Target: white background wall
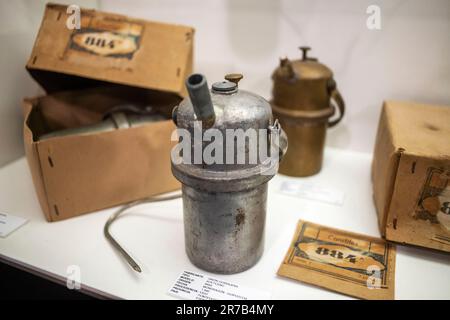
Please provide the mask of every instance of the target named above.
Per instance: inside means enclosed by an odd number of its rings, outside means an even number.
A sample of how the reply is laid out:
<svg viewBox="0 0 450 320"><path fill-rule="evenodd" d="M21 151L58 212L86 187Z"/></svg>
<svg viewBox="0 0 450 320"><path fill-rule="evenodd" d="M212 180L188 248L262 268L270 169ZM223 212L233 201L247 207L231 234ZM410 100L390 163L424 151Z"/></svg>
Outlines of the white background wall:
<svg viewBox="0 0 450 320"><path fill-rule="evenodd" d="M222 79L223 75L230 72L242 72L246 78L240 84L242 88L254 91L270 99L271 83L270 76L280 57L286 55L291 58L301 57L297 46L306 45L313 47L311 55L317 57L334 71L338 85L347 103L347 115L341 124L329 131L327 145L367 152L372 152L378 118L382 102L386 99L412 100L420 102L450 105L450 1L446 0L367 0L207 0L137 0L101 0L97 1L84 1L88 6L141 18L191 25L196 28L196 49L195 56L196 70L207 75L210 83ZM26 73L24 69L42 13L43 1L27 0L16 1L0 0L0 40L2 44L0 55L0 165L22 155L20 100L22 96L35 94L37 88ZM368 30L366 26L367 8L371 3L381 7L381 30ZM83 4L79 1L64 1L68 3Z"/></svg>

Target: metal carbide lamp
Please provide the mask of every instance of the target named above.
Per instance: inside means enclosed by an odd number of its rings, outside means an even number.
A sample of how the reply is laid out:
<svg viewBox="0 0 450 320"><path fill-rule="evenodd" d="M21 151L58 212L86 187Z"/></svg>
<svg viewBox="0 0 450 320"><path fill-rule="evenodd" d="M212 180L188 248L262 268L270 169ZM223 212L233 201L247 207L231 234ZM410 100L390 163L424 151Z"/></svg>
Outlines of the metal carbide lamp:
<svg viewBox="0 0 450 320"><path fill-rule="evenodd" d="M225 81L214 83L210 91L205 77L200 74L193 74L185 82L190 97L185 99L173 110L173 118L178 130L180 140L178 146L190 136L191 140L177 157L172 151L172 173L182 183L185 241L186 253L193 264L202 269L215 273L230 274L244 271L256 264L263 252L267 193L267 182L276 174L279 159L287 149L287 139L277 121L273 121L271 108L268 102L258 95L239 89L238 83L242 76L238 74L226 75ZM215 161L205 158L209 153ZM198 159L199 153L203 159Z"/></svg>
<svg viewBox="0 0 450 320"><path fill-rule="evenodd" d="M316 58L312 58L307 55L309 47L300 47L303 53L302 58L297 60L280 59L280 64L273 73L273 97L271 102L273 113L280 121L290 140L290 147L280 167L280 173L298 177L308 176L318 173L321 169L327 127L335 126L343 117L345 108L344 100L338 90L331 70L326 66L318 62ZM335 112L335 105L339 110L339 116L335 119L329 120Z"/></svg>

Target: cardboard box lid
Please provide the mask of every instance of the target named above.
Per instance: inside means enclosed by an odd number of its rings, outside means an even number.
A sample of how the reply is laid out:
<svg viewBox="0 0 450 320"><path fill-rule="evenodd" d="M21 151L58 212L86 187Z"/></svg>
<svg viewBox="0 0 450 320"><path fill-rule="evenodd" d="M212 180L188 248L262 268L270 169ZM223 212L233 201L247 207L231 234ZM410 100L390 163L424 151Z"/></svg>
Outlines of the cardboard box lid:
<svg viewBox="0 0 450 320"><path fill-rule="evenodd" d="M70 29L65 25L70 15L66 12L67 6L52 4L47 4L42 23L26 68L35 79L49 93L63 90L96 86L106 82L173 93L181 96L185 96L184 81L188 74L192 72L193 46L194 29L186 26L167 24L135 19L120 15L85 9L81 10L80 29Z"/></svg>
<svg viewBox="0 0 450 320"><path fill-rule="evenodd" d="M387 101L384 105L384 109L388 123L394 146L398 149L404 149L407 153L417 155L423 155L434 158L450 157L450 107L446 106L437 106L407 102Z"/></svg>

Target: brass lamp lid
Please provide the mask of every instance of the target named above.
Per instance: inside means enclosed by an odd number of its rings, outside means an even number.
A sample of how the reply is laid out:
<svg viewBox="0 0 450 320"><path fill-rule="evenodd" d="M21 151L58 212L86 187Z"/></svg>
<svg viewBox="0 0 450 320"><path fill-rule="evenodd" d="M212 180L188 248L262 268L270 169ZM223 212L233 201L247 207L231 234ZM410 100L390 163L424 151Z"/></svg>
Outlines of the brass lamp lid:
<svg viewBox="0 0 450 320"><path fill-rule="evenodd" d="M327 79L332 78L333 74L331 70L325 65L319 62L317 58L308 57L307 53L312 48L308 47L298 47L302 52L302 58L297 60L289 60L288 58L284 58L280 59L280 65L275 71L272 77L275 81L280 78L286 80L308 80Z"/></svg>

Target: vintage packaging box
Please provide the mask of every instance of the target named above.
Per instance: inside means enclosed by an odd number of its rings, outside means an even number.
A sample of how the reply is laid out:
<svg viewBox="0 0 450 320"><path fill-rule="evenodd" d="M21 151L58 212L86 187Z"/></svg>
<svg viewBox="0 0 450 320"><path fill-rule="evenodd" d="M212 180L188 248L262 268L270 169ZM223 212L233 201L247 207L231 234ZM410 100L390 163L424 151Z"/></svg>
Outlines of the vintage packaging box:
<svg viewBox="0 0 450 320"><path fill-rule="evenodd" d="M170 111L185 95L184 80L192 71L194 29L190 27L145 21L114 14L82 9L80 13L80 29L69 29L66 24L68 17L66 6L49 4L46 8L41 26L26 68L32 76L46 90L46 96L24 99L24 141L27 158L41 207L49 221L55 221L177 189L179 185L171 174L170 165L171 135L175 127L170 119ZM102 120L102 114L112 108L125 103L137 103L150 106L167 116L167 120L157 122L134 128L121 129L113 131L53 138L39 141L38 136L47 130L55 130L92 124Z"/></svg>
<svg viewBox="0 0 450 320"><path fill-rule="evenodd" d="M380 230L387 240L450 252L450 107L403 102L387 101L383 106L379 124L372 166L372 176L375 206L377 210Z"/></svg>

